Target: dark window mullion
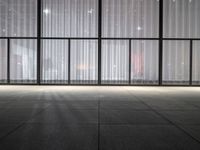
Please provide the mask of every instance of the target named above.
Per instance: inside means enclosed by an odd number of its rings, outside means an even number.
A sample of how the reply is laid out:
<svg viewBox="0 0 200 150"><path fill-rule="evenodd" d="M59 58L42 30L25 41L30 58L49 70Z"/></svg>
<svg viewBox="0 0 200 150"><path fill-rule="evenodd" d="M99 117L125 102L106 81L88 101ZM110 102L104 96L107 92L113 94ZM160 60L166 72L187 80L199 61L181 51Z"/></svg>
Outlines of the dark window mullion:
<svg viewBox="0 0 200 150"><path fill-rule="evenodd" d="M42 0L37 0L37 84L40 84L40 77L41 71L41 67L40 62L41 62L40 58L41 59L40 55L41 51L41 34L42 18Z"/></svg>
<svg viewBox="0 0 200 150"><path fill-rule="evenodd" d="M193 67L192 69L193 65L193 59L192 61L193 57L193 42L194 41L190 40L190 75L189 84L192 85L192 75Z"/></svg>
<svg viewBox="0 0 200 150"><path fill-rule="evenodd" d="M162 74L163 70L163 0L160 0L159 9L159 85L162 85L162 78L163 72Z"/></svg>
<svg viewBox="0 0 200 150"><path fill-rule="evenodd" d="M98 83L100 86L101 82L101 45L102 31L102 0L99 0L98 7Z"/></svg>
<svg viewBox="0 0 200 150"><path fill-rule="evenodd" d="M10 84L10 40L8 37L7 42L7 83Z"/></svg>

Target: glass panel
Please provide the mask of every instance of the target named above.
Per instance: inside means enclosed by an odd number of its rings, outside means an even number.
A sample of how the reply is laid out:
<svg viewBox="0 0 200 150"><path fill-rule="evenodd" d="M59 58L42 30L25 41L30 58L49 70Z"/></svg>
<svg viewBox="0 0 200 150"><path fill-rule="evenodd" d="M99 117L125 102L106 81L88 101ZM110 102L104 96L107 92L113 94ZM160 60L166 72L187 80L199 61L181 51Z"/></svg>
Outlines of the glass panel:
<svg viewBox="0 0 200 150"><path fill-rule="evenodd" d="M189 52L190 42L188 41L164 41L163 46L163 84L189 84Z"/></svg>
<svg viewBox="0 0 200 150"><path fill-rule="evenodd" d="M43 40L43 45L42 54L41 58L43 59L41 61L42 65L42 83L55 84L67 84L68 82L68 41L66 40Z"/></svg>
<svg viewBox="0 0 200 150"><path fill-rule="evenodd" d="M134 84L158 84L158 41L152 41L150 40L146 41L140 40L136 40L138 41L132 41L131 46L131 83Z"/></svg>
<svg viewBox="0 0 200 150"><path fill-rule="evenodd" d="M71 76L70 76L72 85L73 84L97 84L98 78L98 41L96 40L72 40L71 43L71 60L70 64L71 68Z"/></svg>
<svg viewBox="0 0 200 150"><path fill-rule="evenodd" d="M192 71L193 69L192 74L192 83L195 85L199 85L200 83L200 41L193 41L193 66Z"/></svg>
<svg viewBox="0 0 200 150"><path fill-rule="evenodd" d="M158 37L159 21L159 1L157 0L102 0L102 33L103 37L147 37Z"/></svg>
<svg viewBox="0 0 200 150"><path fill-rule="evenodd" d="M0 42L0 83L6 83L7 81L7 40L3 39L1 39Z"/></svg>
<svg viewBox="0 0 200 150"><path fill-rule="evenodd" d="M37 58L37 45L36 40L23 39L23 40L20 39L10 40L10 82L13 83L36 83L37 73L37 62L36 64Z"/></svg>
<svg viewBox="0 0 200 150"><path fill-rule="evenodd" d="M163 15L164 21L163 26L164 24L164 37L173 38L190 38L188 37L195 38L199 38L200 36L200 11L200 1L198 0L163 0L164 4L164 10Z"/></svg>
<svg viewBox="0 0 200 150"><path fill-rule="evenodd" d="M97 37L98 29L98 0L47 0L43 0L43 36L46 37Z"/></svg>
<svg viewBox="0 0 200 150"><path fill-rule="evenodd" d="M0 36L3 37L7 36L12 37L35 37L37 34L37 0L0 0Z"/></svg>
<svg viewBox="0 0 200 150"><path fill-rule="evenodd" d="M129 41L123 40L103 40L102 43L102 67L102 83L105 84L120 84L120 83L124 84L128 83L129 77Z"/></svg>

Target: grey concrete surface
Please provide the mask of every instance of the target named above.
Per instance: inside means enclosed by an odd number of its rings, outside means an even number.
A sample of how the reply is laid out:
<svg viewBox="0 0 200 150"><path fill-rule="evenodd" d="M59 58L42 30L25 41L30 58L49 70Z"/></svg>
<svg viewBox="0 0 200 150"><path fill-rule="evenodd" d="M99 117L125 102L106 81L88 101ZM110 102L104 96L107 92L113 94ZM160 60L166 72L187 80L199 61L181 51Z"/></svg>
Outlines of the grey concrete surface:
<svg viewBox="0 0 200 150"><path fill-rule="evenodd" d="M98 86L0 86L0 150L200 150L200 87L148 87Z"/></svg>

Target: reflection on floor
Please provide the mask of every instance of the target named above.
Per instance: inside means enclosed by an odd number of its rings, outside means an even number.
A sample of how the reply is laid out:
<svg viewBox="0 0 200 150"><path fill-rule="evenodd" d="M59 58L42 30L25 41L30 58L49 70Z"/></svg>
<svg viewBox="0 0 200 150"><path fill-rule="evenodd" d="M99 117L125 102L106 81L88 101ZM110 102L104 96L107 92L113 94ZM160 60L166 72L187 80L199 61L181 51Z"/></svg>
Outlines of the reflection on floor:
<svg viewBox="0 0 200 150"><path fill-rule="evenodd" d="M0 86L0 150L200 150L200 88L196 87L118 87L112 86L108 87L104 86L98 87L82 86Z"/></svg>

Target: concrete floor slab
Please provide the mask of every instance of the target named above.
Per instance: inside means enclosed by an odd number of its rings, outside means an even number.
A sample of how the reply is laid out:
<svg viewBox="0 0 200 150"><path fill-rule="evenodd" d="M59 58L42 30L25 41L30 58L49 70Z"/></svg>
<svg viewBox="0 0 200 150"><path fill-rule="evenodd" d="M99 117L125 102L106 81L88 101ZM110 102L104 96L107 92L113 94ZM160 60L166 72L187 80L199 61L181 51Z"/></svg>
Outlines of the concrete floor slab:
<svg viewBox="0 0 200 150"><path fill-rule="evenodd" d="M140 87L118 86L0 86L0 150L79 150L156 150L200 150L200 87Z"/></svg>
<svg viewBox="0 0 200 150"><path fill-rule="evenodd" d="M12 136L8 136L1 142L0 149L6 149L4 150L10 149L21 150L21 149L25 150L29 150L29 149L33 150L37 147L37 150L41 150L48 149L46 150L66 149L70 149L77 150L81 149L85 150L92 149L97 150L98 144L98 138L97 125L81 125L83 126L77 125L73 125L73 126L62 124L52 124L48 125L40 124L28 124L18 129L17 131L13 132Z"/></svg>
<svg viewBox="0 0 200 150"><path fill-rule="evenodd" d="M147 124L169 124L169 122L165 120L157 114L155 112L151 111L143 111L125 110L101 110L100 115L100 120L101 124L127 124L144 124L142 125Z"/></svg>
<svg viewBox="0 0 200 150"><path fill-rule="evenodd" d="M197 111L160 111L161 114L171 121L176 124L189 125L200 125L200 111L198 110L199 111L195 110Z"/></svg>
<svg viewBox="0 0 200 150"><path fill-rule="evenodd" d="M152 126L148 125L148 126L144 125L136 126L121 126L111 125L107 126L101 126L101 150L128 150L132 149L137 150L197 150L200 148L200 144L184 134L175 127L170 125L158 126L156 125Z"/></svg>

